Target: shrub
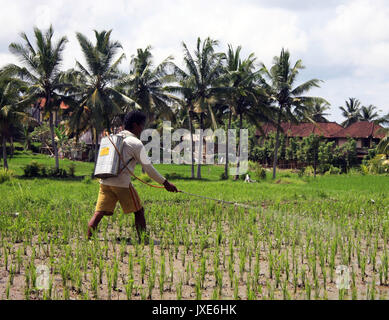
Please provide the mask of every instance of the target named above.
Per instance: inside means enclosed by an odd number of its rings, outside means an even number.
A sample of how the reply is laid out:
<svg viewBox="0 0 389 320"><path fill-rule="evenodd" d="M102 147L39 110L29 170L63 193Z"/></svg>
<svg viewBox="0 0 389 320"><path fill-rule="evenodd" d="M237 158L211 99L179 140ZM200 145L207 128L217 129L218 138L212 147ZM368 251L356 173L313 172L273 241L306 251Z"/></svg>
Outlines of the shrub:
<svg viewBox="0 0 389 320"><path fill-rule="evenodd" d="M87 184L91 184L92 182L92 178L88 176L86 176L85 178L84 176L83 183Z"/></svg>
<svg viewBox="0 0 389 320"><path fill-rule="evenodd" d="M23 167L24 175L26 177L39 177L41 176L42 168L45 168L44 171L45 173L46 171L46 169L44 165L37 163L39 162L33 161L29 164Z"/></svg>
<svg viewBox="0 0 389 320"><path fill-rule="evenodd" d="M62 178L66 178L68 175L66 170L61 168L57 169L54 167L50 167L48 171L48 175L49 177Z"/></svg>
<svg viewBox="0 0 389 320"><path fill-rule="evenodd" d="M331 165L327 163L323 163L325 164L320 164L318 167L317 172L320 174L324 174L328 171L330 170Z"/></svg>
<svg viewBox="0 0 389 320"><path fill-rule="evenodd" d="M350 168L348 172L349 175L360 175L361 173L361 172L360 168Z"/></svg>
<svg viewBox="0 0 389 320"><path fill-rule="evenodd" d="M40 176L45 177L47 177L47 167L45 165L41 164L40 165Z"/></svg>
<svg viewBox="0 0 389 320"><path fill-rule="evenodd" d="M248 163L249 171L255 171L256 167L257 169L258 163L258 162L253 161L249 160Z"/></svg>
<svg viewBox="0 0 389 320"><path fill-rule="evenodd" d="M256 179L261 180L265 180L266 178L266 169L264 168L259 164L257 164L257 168L255 170L254 174L256 178Z"/></svg>
<svg viewBox="0 0 389 320"><path fill-rule="evenodd" d="M330 169L324 174L327 175L332 175L341 174L341 169L337 167L331 165Z"/></svg>
<svg viewBox="0 0 389 320"><path fill-rule="evenodd" d="M228 175L224 174L226 173L225 172L221 173L220 178L222 180L228 180Z"/></svg>
<svg viewBox="0 0 389 320"><path fill-rule="evenodd" d="M69 174L70 177L74 177L75 175L76 166L74 162L72 162L69 166L68 170Z"/></svg>
<svg viewBox="0 0 389 320"><path fill-rule="evenodd" d="M362 164L360 167L360 171L362 175L366 175L369 174L369 170L368 166Z"/></svg>
<svg viewBox="0 0 389 320"><path fill-rule="evenodd" d="M378 174L389 173L389 160L387 160L385 155L379 154L381 155L376 155L373 159L369 160L369 163L368 168L370 173L374 174Z"/></svg>
<svg viewBox="0 0 389 320"><path fill-rule="evenodd" d="M300 178L304 176L305 168L303 167L301 167L298 172L298 175Z"/></svg>
<svg viewBox="0 0 389 320"><path fill-rule="evenodd" d="M3 168L4 169L0 169L0 184L1 184L12 179L13 175L13 171L9 170L7 170Z"/></svg>
<svg viewBox="0 0 389 320"><path fill-rule="evenodd" d="M311 166L307 166L309 167L306 167L304 171L304 175L309 177L314 176L314 168Z"/></svg>
<svg viewBox="0 0 389 320"><path fill-rule="evenodd" d="M177 179L181 178L181 176L175 172L171 172L173 173L167 173L165 176L165 178L169 180L173 179Z"/></svg>

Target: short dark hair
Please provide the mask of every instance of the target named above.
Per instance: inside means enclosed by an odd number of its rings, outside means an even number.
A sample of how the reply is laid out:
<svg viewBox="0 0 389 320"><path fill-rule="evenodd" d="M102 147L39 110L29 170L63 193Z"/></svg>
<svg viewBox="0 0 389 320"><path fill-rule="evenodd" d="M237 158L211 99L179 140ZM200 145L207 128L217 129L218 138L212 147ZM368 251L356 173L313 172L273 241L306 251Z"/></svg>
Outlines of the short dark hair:
<svg viewBox="0 0 389 320"><path fill-rule="evenodd" d="M146 116L143 112L139 111L131 111L125 115L123 125L124 123L124 129L127 130L131 130L133 126L134 122L135 123L139 125L146 122Z"/></svg>

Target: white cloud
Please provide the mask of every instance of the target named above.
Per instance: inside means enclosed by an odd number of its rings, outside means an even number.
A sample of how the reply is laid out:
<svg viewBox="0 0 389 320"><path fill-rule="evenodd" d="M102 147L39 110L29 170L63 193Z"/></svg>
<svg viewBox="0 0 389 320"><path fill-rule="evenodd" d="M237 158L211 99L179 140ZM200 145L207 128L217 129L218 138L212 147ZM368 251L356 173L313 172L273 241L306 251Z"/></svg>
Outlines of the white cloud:
<svg viewBox="0 0 389 320"><path fill-rule="evenodd" d="M327 23L324 29L320 31L318 35L325 53L328 58L329 63L341 65L346 64L354 66L356 75L367 75L371 72L371 68L389 70L389 21L387 17L389 16L389 7L386 1L376 0L378 1L359 0L355 1L350 1L349 4L340 6L336 10L336 16Z"/></svg>
<svg viewBox="0 0 389 320"><path fill-rule="evenodd" d="M204 38L209 36L220 41L220 50L225 50L228 44L235 46L242 45L244 55L254 52L259 60L267 65L271 64L273 56L278 55L282 47L290 49L293 62L301 58L308 69L301 71L301 81L313 78L325 80L322 88L312 91L312 95L322 96L331 102L336 108L351 96L357 97L365 104L375 104L389 112L389 102L387 98L389 78L389 3L384 0L337 0L325 1L313 0L308 2L291 0L247 0L238 2L233 0L193 1L186 0L170 1L160 1L112 0L108 5L106 1L100 0L89 1L61 0L54 1L44 0L29 1L25 0L1 0L0 20L3 26L0 30L0 66L9 62L16 62L15 58L10 55L8 49L9 42L21 42L19 32L24 31L33 38L33 25L46 29L52 22L56 37L66 35L69 41L66 46L63 69L73 67L76 59L83 61L81 51L75 36L77 30L93 40L93 29L102 30L113 29L112 38L121 42L127 57L124 67L128 65L131 55L136 53L136 49L152 45L156 64L172 54L181 65L182 55L182 40L193 50L198 36ZM337 121L342 120L334 109Z"/></svg>

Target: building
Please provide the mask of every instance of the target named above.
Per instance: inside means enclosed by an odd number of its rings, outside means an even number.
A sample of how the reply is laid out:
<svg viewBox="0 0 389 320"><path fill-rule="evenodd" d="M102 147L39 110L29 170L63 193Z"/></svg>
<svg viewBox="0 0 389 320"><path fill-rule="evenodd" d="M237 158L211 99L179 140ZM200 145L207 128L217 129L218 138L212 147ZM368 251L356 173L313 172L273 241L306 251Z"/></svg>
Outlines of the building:
<svg viewBox="0 0 389 320"><path fill-rule="evenodd" d="M32 105L30 109L28 111L31 115L37 122L38 124L42 124L42 123L44 119L44 110L43 110L46 104L46 98L40 98L35 105ZM59 124L62 119L57 110L53 112L53 120L55 127ZM69 108L69 106L67 105L62 101L59 107L60 110L65 110Z"/></svg>
<svg viewBox="0 0 389 320"><path fill-rule="evenodd" d="M373 147L373 144L378 144L383 137L384 139L385 133L381 130L383 127L373 122L361 121L353 124L345 128L344 128L335 122L323 123L301 123L297 124L285 122L280 124L287 138L304 138L309 136L312 134L321 136L328 142L335 142L335 146L342 146L350 138L356 140L357 146L357 155L360 160L368 153L369 148ZM271 133L276 131L276 127L269 123L263 125L263 134L258 129L256 135L260 142Z"/></svg>

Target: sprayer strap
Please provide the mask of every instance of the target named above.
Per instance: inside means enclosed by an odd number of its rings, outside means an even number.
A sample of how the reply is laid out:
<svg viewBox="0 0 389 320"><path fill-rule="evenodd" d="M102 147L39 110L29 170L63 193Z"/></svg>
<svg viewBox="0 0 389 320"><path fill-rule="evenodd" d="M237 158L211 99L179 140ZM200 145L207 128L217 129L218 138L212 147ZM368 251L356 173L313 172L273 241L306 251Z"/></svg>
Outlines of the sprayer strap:
<svg viewBox="0 0 389 320"><path fill-rule="evenodd" d="M118 174L119 176L129 164L133 159L134 158L130 158L126 164L121 168Z"/></svg>
<svg viewBox="0 0 389 320"><path fill-rule="evenodd" d="M150 186L150 187L163 189L165 188L164 186L160 186L152 185L144 181L136 176L128 167L126 164L125 169L127 169L131 176L132 176L146 185ZM112 144L119 156L122 162L124 163L124 161L122 155L113 142L109 135L110 134L106 134L106 135Z"/></svg>

